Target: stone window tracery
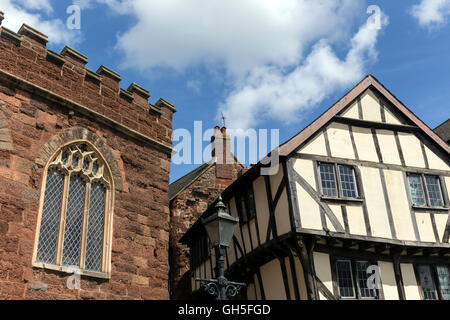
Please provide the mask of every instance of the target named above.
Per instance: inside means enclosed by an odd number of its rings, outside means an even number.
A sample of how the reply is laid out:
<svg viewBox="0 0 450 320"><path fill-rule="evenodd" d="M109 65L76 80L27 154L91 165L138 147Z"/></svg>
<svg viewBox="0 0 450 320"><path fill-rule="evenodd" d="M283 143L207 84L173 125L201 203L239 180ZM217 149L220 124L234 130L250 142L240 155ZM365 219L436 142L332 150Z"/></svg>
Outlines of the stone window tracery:
<svg viewBox="0 0 450 320"><path fill-rule="evenodd" d="M111 221L112 217L113 182L109 168L98 151L87 142L81 141L66 145L59 149L47 165L45 181L38 228L38 238L35 255L35 266L71 272L76 268L86 274L99 275L109 273Z"/></svg>

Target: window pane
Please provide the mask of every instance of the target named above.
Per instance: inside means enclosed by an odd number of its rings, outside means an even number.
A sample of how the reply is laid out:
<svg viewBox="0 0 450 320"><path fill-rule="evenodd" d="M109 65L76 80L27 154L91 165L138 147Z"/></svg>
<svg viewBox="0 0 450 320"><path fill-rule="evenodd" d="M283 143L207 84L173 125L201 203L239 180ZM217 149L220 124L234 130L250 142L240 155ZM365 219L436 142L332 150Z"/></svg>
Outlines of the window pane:
<svg viewBox="0 0 450 320"><path fill-rule="evenodd" d="M87 238L85 268L89 270L101 272L102 271L104 227L105 201L106 201L106 190L100 183L94 183L91 187L90 195Z"/></svg>
<svg viewBox="0 0 450 320"><path fill-rule="evenodd" d="M353 283L351 267L350 261L341 261L336 261L337 280L339 289L339 293L341 297L346 298L354 298L355 296L354 288Z"/></svg>
<svg viewBox="0 0 450 320"><path fill-rule="evenodd" d="M367 272L368 267L369 268L370 264L367 262L356 262L357 272L360 291L360 293L361 297L365 298L376 297L376 290L374 289L369 289L367 285L367 279L369 278L369 274Z"/></svg>
<svg viewBox="0 0 450 320"><path fill-rule="evenodd" d="M435 285L431 274L431 270L429 266L425 265L422 265L417 267L419 274L420 281L422 288L425 301L426 300L436 300L438 299Z"/></svg>
<svg viewBox="0 0 450 320"><path fill-rule="evenodd" d="M450 273L449 269L445 266L437 266L437 272L443 298L446 300L450 300Z"/></svg>
<svg viewBox="0 0 450 320"><path fill-rule="evenodd" d="M319 167L320 169L320 173L322 188L323 195L330 196L337 196L337 192L335 174L334 165L330 164L323 164L321 163Z"/></svg>
<svg viewBox="0 0 450 320"><path fill-rule="evenodd" d="M40 262L52 264L56 264L56 249L58 238L60 220L61 204L64 181L64 177L60 172L55 169L48 170L46 186L41 222L38 248L37 255L37 262Z"/></svg>
<svg viewBox="0 0 450 320"><path fill-rule="evenodd" d="M413 204L422 206L426 204L425 200L424 191L423 189L421 177L419 175L415 175L411 174L413 175L408 175L408 179L410 188L411 196Z"/></svg>
<svg viewBox="0 0 450 320"><path fill-rule="evenodd" d="M79 266L81 235L83 216L85 193L86 185L80 176L73 176L70 180L67 206L66 221L64 235L64 237L62 264L66 266Z"/></svg>
<svg viewBox="0 0 450 320"><path fill-rule="evenodd" d="M348 166L339 165L340 177L343 195L344 197L357 198L358 194L357 196L356 185L354 175L354 170L352 167Z"/></svg>
<svg viewBox="0 0 450 320"><path fill-rule="evenodd" d="M434 176L425 176L426 183L430 202L431 207L432 206L444 206L442 195L439 182L439 178Z"/></svg>

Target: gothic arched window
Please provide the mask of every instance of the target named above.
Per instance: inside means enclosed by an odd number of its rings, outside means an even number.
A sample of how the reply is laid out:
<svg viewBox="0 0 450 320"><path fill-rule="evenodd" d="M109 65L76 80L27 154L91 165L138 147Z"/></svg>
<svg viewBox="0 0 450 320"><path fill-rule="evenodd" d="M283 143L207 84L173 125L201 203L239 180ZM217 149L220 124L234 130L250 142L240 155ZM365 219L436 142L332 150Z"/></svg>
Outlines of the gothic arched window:
<svg viewBox="0 0 450 320"><path fill-rule="evenodd" d="M109 168L103 158L97 150L87 142L83 141L70 144L62 147L50 161L45 171L38 228L38 233L34 261L35 266L70 272L77 270L82 274L89 274L95 276L108 277L110 270L110 248L112 227L113 187L113 182Z"/></svg>

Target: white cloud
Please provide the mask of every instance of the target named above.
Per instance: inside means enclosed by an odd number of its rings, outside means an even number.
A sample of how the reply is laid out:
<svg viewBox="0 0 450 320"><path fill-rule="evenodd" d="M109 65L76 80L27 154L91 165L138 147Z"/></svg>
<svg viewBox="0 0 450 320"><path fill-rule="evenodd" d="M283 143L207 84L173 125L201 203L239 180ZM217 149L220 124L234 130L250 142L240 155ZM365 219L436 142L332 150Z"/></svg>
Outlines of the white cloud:
<svg viewBox="0 0 450 320"><path fill-rule="evenodd" d="M115 13L120 14L133 14L134 10L133 9L135 0L95 0L99 3L105 4L109 6ZM148 0L148 2L152 1L154 0Z"/></svg>
<svg viewBox="0 0 450 320"><path fill-rule="evenodd" d="M311 52L300 65L296 66L291 72L283 72L281 68L264 66L253 70L246 79L245 84L237 87L227 98L221 107L235 128L251 128L264 118L277 119L287 123L291 123L299 120L299 112L313 108L329 95L337 90L356 84L364 76L364 68L368 60L373 60L376 56L375 46L379 30L375 28L368 22L362 26L350 41L351 46L345 58L341 60L335 53L328 40L321 40L314 45ZM387 17L381 22L384 26L387 22Z"/></svg>
<svg viewBox="0 0 450 320"><path fill-rule="evenodd" d="M228 87L229 93L220 106L227 117L229 126L235 128L249 128L268 117L286 122L295 120L300 111L314 107L330 94L355 83L363 77L366 64L376 58L375 46L379 32L370 22L362 25L354 36L351 31L355 28L355 22L366 12L360 0L285 0L281 1L265 0L207 0L167 0L163 1L149 0L96 0L111 6L115 13L132 15L137 21L135 25L118 36L116 47L124 53L123 67L148 71L155 68L166 68L182 72L192 67L203 66L213 70L212 74L221 76ZM348 49L343 59L334 51L336 47ZM387 17L383 16L383 25L387 25Z"/></svg>
<svg viewBox="0 0 450 320"><path fill-rule="evenodd" d="M53 10L49 0L16 0L15 2L27 9L32 10L42 10L48 13L52 12Z"/></svg>
<svg viewBox="0 0 450 320"><path fill-rule="evenodd" d="M110 5L116 12L131 13L138 19L136 25L119 36L117 47L125 53L125 66L139 69L166 66L181 71L189 66L207 63L214 65L221 63L232 75L242 75L254 67L274 63L284 66L297 62L310 42L323 36L335 40L343 38L350 28L348 18L354 17L359 5L357 0L343 0L339 1L323 0L319 1L291 0L278 1L268 0L207 0L167 0L163 1L151 0L120 1L114 0L98 0Z"/></svg>
<svg viewBox="0 0 450 320"><path fill-rule="evenodd" d="M447 23L447 18L450 14L450 0L422 0L419 4L412 6L411 10L411 14L418 20L420 26L425 27L429 29L435 29L441 27Z"/></svg>
<svg viewBox="0 0 450 320"><path fill-rule="evenodd" d="M1 25L18 32L23 23L27 24L49 36L49 41L53 44L71 44L73 45L79 42L81 34L79 30L70 30L66 28L65 22L60 19L52 18L47 16L54 11L49 0L0 0L0 10L4 12L5 18Z"/></svg>
<svg viewBox="0 0 450 320"><path fill-rule="evenodd" d="M71 2L75 5L78 5L82 10L85 9L90 9L94 7L94 5L93 0L74 0Z"/></svg>

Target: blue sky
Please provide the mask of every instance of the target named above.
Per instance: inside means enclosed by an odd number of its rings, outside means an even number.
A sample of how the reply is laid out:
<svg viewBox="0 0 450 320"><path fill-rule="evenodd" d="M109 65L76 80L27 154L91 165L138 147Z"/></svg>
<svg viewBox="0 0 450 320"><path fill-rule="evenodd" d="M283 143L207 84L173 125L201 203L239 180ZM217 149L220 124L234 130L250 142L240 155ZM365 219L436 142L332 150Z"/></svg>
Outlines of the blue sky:
<svg viewBox="0 0 450 320"><path fill-rule="evenodd" d="M162 97L174 104L178 110L174 118L174 129L181 128L192 130L194 121L203 121L204 130L222 122L218 118L221 109L227 118L227 127L280 129L280 142L284 142L307 125L363 78L365 74L372 73L393 93L432 129L450 117L450 40L450 26L447 22L450 12L450 0L376 1L350 0L332 1L286 0L280 1L264 0L111 0L0 0L0 10L5 12L4 25L15 31L25 22L50 36L49 48L58 52L68 44L89 57L88 68L95 71L102 63L120 73L122 77L121 86L125 88L133 81L150 90L152 103ZM66 26L67 8L74 2L81 6L81 30L68 30ZM172 165L171 182L193 169L197 165ZM367 10L370 4L380 7L380 28L369 28L378 11Z"/></svg>

